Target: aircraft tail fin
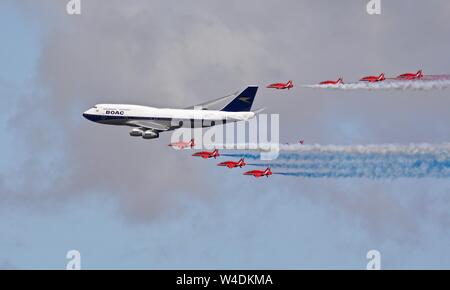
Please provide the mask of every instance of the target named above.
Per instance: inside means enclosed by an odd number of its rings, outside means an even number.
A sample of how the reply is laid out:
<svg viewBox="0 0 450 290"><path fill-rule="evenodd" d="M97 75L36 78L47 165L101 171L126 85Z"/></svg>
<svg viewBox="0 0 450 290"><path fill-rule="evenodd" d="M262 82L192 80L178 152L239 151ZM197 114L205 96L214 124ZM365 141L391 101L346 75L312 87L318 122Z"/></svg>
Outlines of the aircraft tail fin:
<svg viewBox="0 0 450 290"><path fill-rule="evenodd" d="M233 112L248 112L250 111L257 92L258 88L257 86L249 86L240 93L230 102L220 111Z"/></svg>

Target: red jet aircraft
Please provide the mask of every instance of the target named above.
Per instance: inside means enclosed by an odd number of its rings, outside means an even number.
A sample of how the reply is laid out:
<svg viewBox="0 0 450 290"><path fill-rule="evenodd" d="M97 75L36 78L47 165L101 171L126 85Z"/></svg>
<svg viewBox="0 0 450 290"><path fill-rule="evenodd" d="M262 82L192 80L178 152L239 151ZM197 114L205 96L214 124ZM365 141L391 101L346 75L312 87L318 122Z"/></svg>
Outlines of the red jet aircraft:
<svg viewBox="0 0 450 290"><path fill-rule="evenodd" d="M336 81L329 80L321 82L320 81L320 85L335 85L344 84L343 79L344 78L340 78Z"/></svg>
<svg viewBox="0 0 450 290"><path fill-rule="evenodd" d="M217 165L220 166L225 166L231 169L232 168L240 167L241 168L247 165L245 163L243 158L241 158L238 162L230 161L222 162Z"/></svg>
<svg viewBox="0 0 450 290"><path fill-rule="evenodd" d="M191 156L200 157L204 159L215 158L215 159L219 156L220 156L219 152L216 148L215 150L211 152L205 151L195 153Z"/></svg>
<svg viewBox="0 0 450 290"><path fill-rule="evenodd" d="M257 178L263 177L264 176L268 177L273 174L269 166L266 170L255 170L249 171L244 173L244 175L251 175Z"/></svg>
<svg viewBox="0 0 450 290"><path fill-rule="evenodd" d="M282 89L290 89L294 87L293 82L294 81L290 80L286 83L276 83L268 85L267 88Z"/></svg>
<svg viewBox="0 0 450 290"><path fill-rule="evenodd" d="M420 70L416 73L407 73L397 76L397 79L406 80L411 80L422 79L424 76L422 70Z"/></svg>
<svg viewBox="0 0 450 290"><path fill-rule="evenodd" d="M195 146L194 139L189 140L191 141L181 141L169 144L168 146L175 148L177 148L181 150L185 148L189 147L193 148Z"/></svg>
<svg viewBox="0 0 450 290"><path fill-rule="evenodd" d="M384 73L383 73L379 76L368 76L361 79L360 80L360 81L373 82L380 82L386 80Z"/></svg>

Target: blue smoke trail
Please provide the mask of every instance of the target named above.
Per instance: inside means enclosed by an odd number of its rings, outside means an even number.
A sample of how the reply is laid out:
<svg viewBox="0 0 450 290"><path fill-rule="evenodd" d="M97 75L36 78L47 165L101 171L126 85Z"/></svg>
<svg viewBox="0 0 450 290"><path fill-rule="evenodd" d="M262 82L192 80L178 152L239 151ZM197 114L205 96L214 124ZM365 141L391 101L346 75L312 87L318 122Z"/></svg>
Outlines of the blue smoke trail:
<svg viewBox="0 0 450 290"><path fill-rule="evenodd" d="M450 158L443 159L431 154L371 154L367 155L361 154L351 154L345 153L340 156L334 156L334 158L315 156L316 160L301 161L290 159L292 161L281 163L277 162L269 165L273 169L303 170L299 172L277 172L278 175L292 176L308 178L368 178L372 179L389 178L424 178L428 177L439 178L446 178L450 177ZM247 165L254 166L265 167L267 164L251 163Z"/></svg>
<svg viewBox="0 0 450 290"><path fill-rule="evenodd" d="M222 154L220 155L223 156L230 157L243 158L251 160L259 160L260 158L260 154L241 153L231 153L233 154L227 153Z"/></svg>
<svg viewBox="0 0 450 290"><path fill-rule="evenodd" d="M440 178L450 178L450 172L443 172L435 171L429 172L409 171L407 170L402 172L397 172L394 174L387 172L359 172L355 171L341 172L335 172L331 171L325 172L307 172L309 171L301 172L274 172L273 175L280 175L297 177L310 178L356 178L379 179L388 179L411 178Z"/></svg>
<svg viewBox="0 0 450 290"><path fill-rule="evenodd" d="M335 152L334 153L324 152L313 153L307 152L281 152L275 161L286 161L290 162L301 161L308 162L306 161L315 162L342 162L360 160L368 161L373 160L379 159L380 157L387 158L411 158L424 160L425 159L431 159L436 158L436 154L428 153L417 153L413 154L403 153L357 153ZM222 154L222 156L234 157L239 158L244 158L250 160L258 160L261 158L260 154L240 153L234 153L232 154Z"/></svg>

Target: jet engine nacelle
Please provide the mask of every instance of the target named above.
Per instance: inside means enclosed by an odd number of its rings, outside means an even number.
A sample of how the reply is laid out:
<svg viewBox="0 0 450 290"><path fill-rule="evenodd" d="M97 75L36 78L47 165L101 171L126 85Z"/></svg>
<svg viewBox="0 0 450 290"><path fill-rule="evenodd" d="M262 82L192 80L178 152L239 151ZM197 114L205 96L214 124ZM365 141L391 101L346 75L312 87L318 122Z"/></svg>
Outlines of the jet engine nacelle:
<svg viewBox="0 0 450 290"><path fill-rule="evenodd" d="M141 136L143 135L143 131L139 129L135 128L136 129L132 129L130 132L130 136L137 137Z"/></svg>
<svg viewBox="0 0 450 290"><path fill-rule="evenodd" d="M159 133L155 132L151 130L146 130L148 131L143 132L142 137L145 139L154 139L159 138Z"/></svg>

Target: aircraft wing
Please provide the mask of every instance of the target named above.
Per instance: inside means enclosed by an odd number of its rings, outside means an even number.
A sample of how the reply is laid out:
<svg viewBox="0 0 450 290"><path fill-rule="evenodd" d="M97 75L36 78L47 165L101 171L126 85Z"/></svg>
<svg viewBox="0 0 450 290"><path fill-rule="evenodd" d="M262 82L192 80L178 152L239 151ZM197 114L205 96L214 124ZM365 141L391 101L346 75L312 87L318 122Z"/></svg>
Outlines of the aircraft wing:
<svg viewBox="0 0 450 290"><path fill-rule="evenodd" d="M147 129L150 129L158 131L166 131L170 129L170 126L166 125L167 124L162 124L155 121L139 120L132 120L134 121L129 121L128 123L133 125Z"/></svg>
<svg viewBox="0 0 450 290"><path fill-rule="evenodd" d="M230 101L231 100L236 97L239 92L236 92L236 93L223 97L210 101L206 102L196 105L185 108L186 109L191 110L196 108L200 108L204 110L216 110L218 111L224 108Z"/></svg>

